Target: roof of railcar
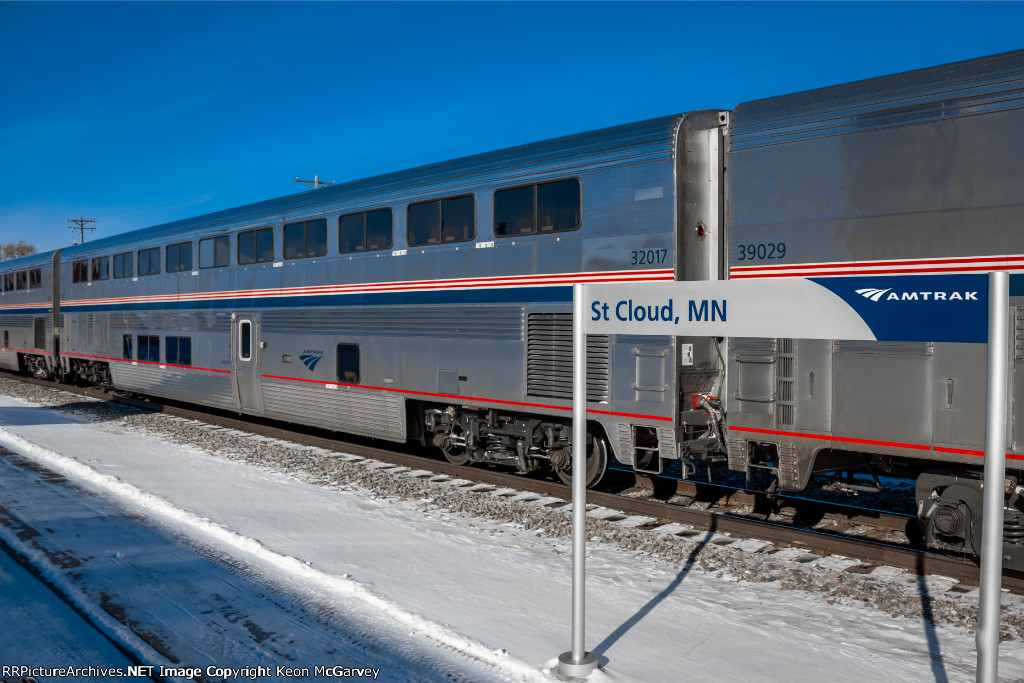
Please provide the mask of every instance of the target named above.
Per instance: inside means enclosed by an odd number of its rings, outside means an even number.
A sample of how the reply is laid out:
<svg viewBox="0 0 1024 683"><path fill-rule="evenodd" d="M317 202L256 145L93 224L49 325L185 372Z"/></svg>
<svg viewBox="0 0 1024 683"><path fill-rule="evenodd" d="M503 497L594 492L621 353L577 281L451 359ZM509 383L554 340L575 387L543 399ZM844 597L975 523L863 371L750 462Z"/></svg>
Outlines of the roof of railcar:
<svg viewBox="0 0 1024 683"><path fill-rule="evenodd" d="M54 254L56 250L53 250L45 252L39 253L0 262L0 272L15 271L25 269L41 267L50 265Z"/></svg>
<svg viewBox="0 0 1024 683"><path fill-rule="evenodd" d="M1010 52L801 92L742 103L735 108L730 123L731 151L884 128L1024 107L1024 50Z"/></svg>
<svg viewBox="0 0 1024 683"><path fill-rule="evenodd" d="M297 219L318 211L373 208L370 204L381 204L503 184L516 183L518 179L669 158L673 153L673 141L682 115L673 115L485 153L307 191L169 223L118 234L65 248L62 261L144 240L155 240L177 236L187 237L195 231L267 220Z"/></svg>

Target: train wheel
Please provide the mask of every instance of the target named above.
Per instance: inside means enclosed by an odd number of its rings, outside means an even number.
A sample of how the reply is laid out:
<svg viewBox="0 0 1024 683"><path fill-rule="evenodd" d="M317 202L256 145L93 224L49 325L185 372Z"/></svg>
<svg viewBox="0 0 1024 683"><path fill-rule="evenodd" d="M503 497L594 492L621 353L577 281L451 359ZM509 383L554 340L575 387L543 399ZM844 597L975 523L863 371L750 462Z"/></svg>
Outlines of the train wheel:
<svg viewBox="0 0 1024 683"><path fill-rule="evenodd" d="M470 463L470 458L469 454L464 448L458 447L452 447L450 448L442 448L442 451L445 457L450 463L461 466Z"/></svg>
<svg viewBox="0 0 1024 683"><path fill-rule="evenodd" d="M587 434L590 446L586 458L586 474L587 488L591 488L597 485L602 479L607 471L608 465L608 446L603 437ZM572 484L572 469L571 464L567 468L555 470L561 482L568 485Z"/></svg>
<svg viewBox="0 0 1024 683"><path fill-rule="evenodd" d="M434 442L442 451L445 457L450 463L461 466L470 463L470 455L466 447L456 441L463 441L460 439L452 439L452 436L456 434L456 431L461 431L457 426L449 433L437 433L434 438Z"/></svg>

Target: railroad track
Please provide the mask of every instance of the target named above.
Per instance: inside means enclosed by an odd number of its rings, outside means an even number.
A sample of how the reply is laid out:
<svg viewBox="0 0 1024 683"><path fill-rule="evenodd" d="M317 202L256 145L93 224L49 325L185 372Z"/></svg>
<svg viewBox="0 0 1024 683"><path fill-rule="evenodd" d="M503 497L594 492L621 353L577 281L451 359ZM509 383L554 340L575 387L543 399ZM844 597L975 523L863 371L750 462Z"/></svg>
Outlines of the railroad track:
<svg viewBox="0 0 1024 683"><path fill-rule="evenodd" d="M782 547L797 547L811 554L844 556L864 563L856 571L869 571L873 565L886 565L905 569L920 575L942 575L972 586L979 582L979 569L973 557L948 555L915 547L910 542L885 541L885 535L902 534L916 522L912 516L839 504L778 496L765 511L765 496L740 489L661 477L636 477L634 483L613 489L587 491L587 503L654 520L640 527L646 530L672 522L733 537L760 539ZM466 481L466 488L479 484L510 488L571 502L571 488L554 481L502 472L485 467L460 466L393 444L383 447L364 439L345 440L323 430L226 414L222 411L197 409L170 402L160 402L56 383L0 371L0 375L27 384L59 389L88 397L305 445L340 451L410 469L425 470ZM1003 587L1015 593L1024 594L1024 575L1004 570ZM869 527L876 533L852 535L847 531ZM693 502L687 505L671 501L680 499Z"/></svg>

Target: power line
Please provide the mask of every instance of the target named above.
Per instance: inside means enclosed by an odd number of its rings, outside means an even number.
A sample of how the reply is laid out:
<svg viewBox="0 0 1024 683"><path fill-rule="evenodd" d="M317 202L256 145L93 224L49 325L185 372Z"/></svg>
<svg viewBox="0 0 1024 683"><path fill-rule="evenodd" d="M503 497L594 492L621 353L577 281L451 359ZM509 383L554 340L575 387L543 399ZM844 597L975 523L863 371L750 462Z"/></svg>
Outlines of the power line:
<svg viewBox="0 0 1024 683"><path fill-rule="evenodd" d="M96 230L95 226L87 226L86 223L96 223L96 219L86 219L82 218L76 219L68 218L67 220L69 229L74 230L76 229L80 231L80 241L76 244L83 244L85 240L84 235L84 230ZM72 225L72 223L76 224L78 225Z"/></svg>
<svg viewBox="0 0 1024 683"><path fill-rule="evenodd" d="M320 180L319 176L315 175L313 180L303 180L297 177L295 179L296 182L304 183L308 185L313 189L317 189L322 186L334 185L336 181L324 181Z"/></svg>

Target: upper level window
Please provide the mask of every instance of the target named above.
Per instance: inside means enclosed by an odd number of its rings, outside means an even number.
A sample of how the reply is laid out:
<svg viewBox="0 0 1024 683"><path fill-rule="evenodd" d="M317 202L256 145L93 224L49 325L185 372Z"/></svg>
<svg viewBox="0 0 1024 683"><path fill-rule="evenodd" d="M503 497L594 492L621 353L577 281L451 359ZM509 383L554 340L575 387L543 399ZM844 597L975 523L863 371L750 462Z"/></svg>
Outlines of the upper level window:
<svg viewBox="0 0 1024 683"><path fill-rule="evenodd" d="M393 214L391 209L381 209L372 211L346 215L339 217L339 253L347 253L390 249L393 244Z"/></svg>
<svg viewBox="0 0 1024 683"><path fill-rule="evenodd" d="M108 256L102 256L104 257L93 258L91 271L93 281L105 280L109 278L109 262L110 260Z"/></svg>
<svg viewBox="0 0 1024 683"><path fill-rule="evenodd" d="M37 268L28 271L29 277L29 288L41 288L42 284L41 269Z"/></svg>
<svg viewBox="0 0 1024 683"><path fill-rule="evenodd" d="M167 272L192 271L192 242L182 242L180 243L171 244L166 247L166 268Z"/></svg>
<svg viewBox="0 0 1024 683"><path fill-rule="evenodd" d="M87 282L88 280L88 274L89 264L88 260L79 260L72 263L72 283Z"/></svg>
<svg viewBox="0 0 1024 683"><path fill-rule="evenodd" d="M113 260L113 278L124 278L133 276L133 254L130 252L114 255Z"/></svg>
<svg viewBox="0 0 1024 683"><path fill-rule="evenodd" d="M475 238L475 200L473 194L464 196L413 204L408 207L408 223L407 234L409 246L420 246L468 241Z"/></svg>
<svg viewBox="0 0 1024 683"><path fill-rule="evenodd" d="M215 237L199 240L199 264L200 268L204 268L225 267L230 265L230 239L229 235L223 235Z"/></svg>
<svg viewBox="0 0 1024 683"><path fill-rule="evenodd" d="M576 230L581 225L581 190L579 179L566 180L525 186L496 191L494 196L495 218L495 235L501 237Z"/></svg>
<svg viewBox="0 0 1024 683"><path fill-rule="evenodd" d="M27 271L20 271L16 273L16 289L23 290L28 288L28 276Z"/></svg>
<svg viewBox="0 0 1024 683"><path fill-rule="evenodd" d="M160 251L159 246L138 251L138 274L141 276L160 273Z"/></svg>
<svg viewBox="0 0 1024 683"><path fill-rule="evenodd" d="M284 259L290 259L306 258L326 255L327 249L327 223L325 218L316 220L290 224L284 226Z"/></svg>
<svg viewBox="0 0 1024 683"><path fill-rule="evenodd" d="M244 265L253 263L270 262L274 260L274 244L272 227L238 233L238 253L237 264Z"/></svg>

